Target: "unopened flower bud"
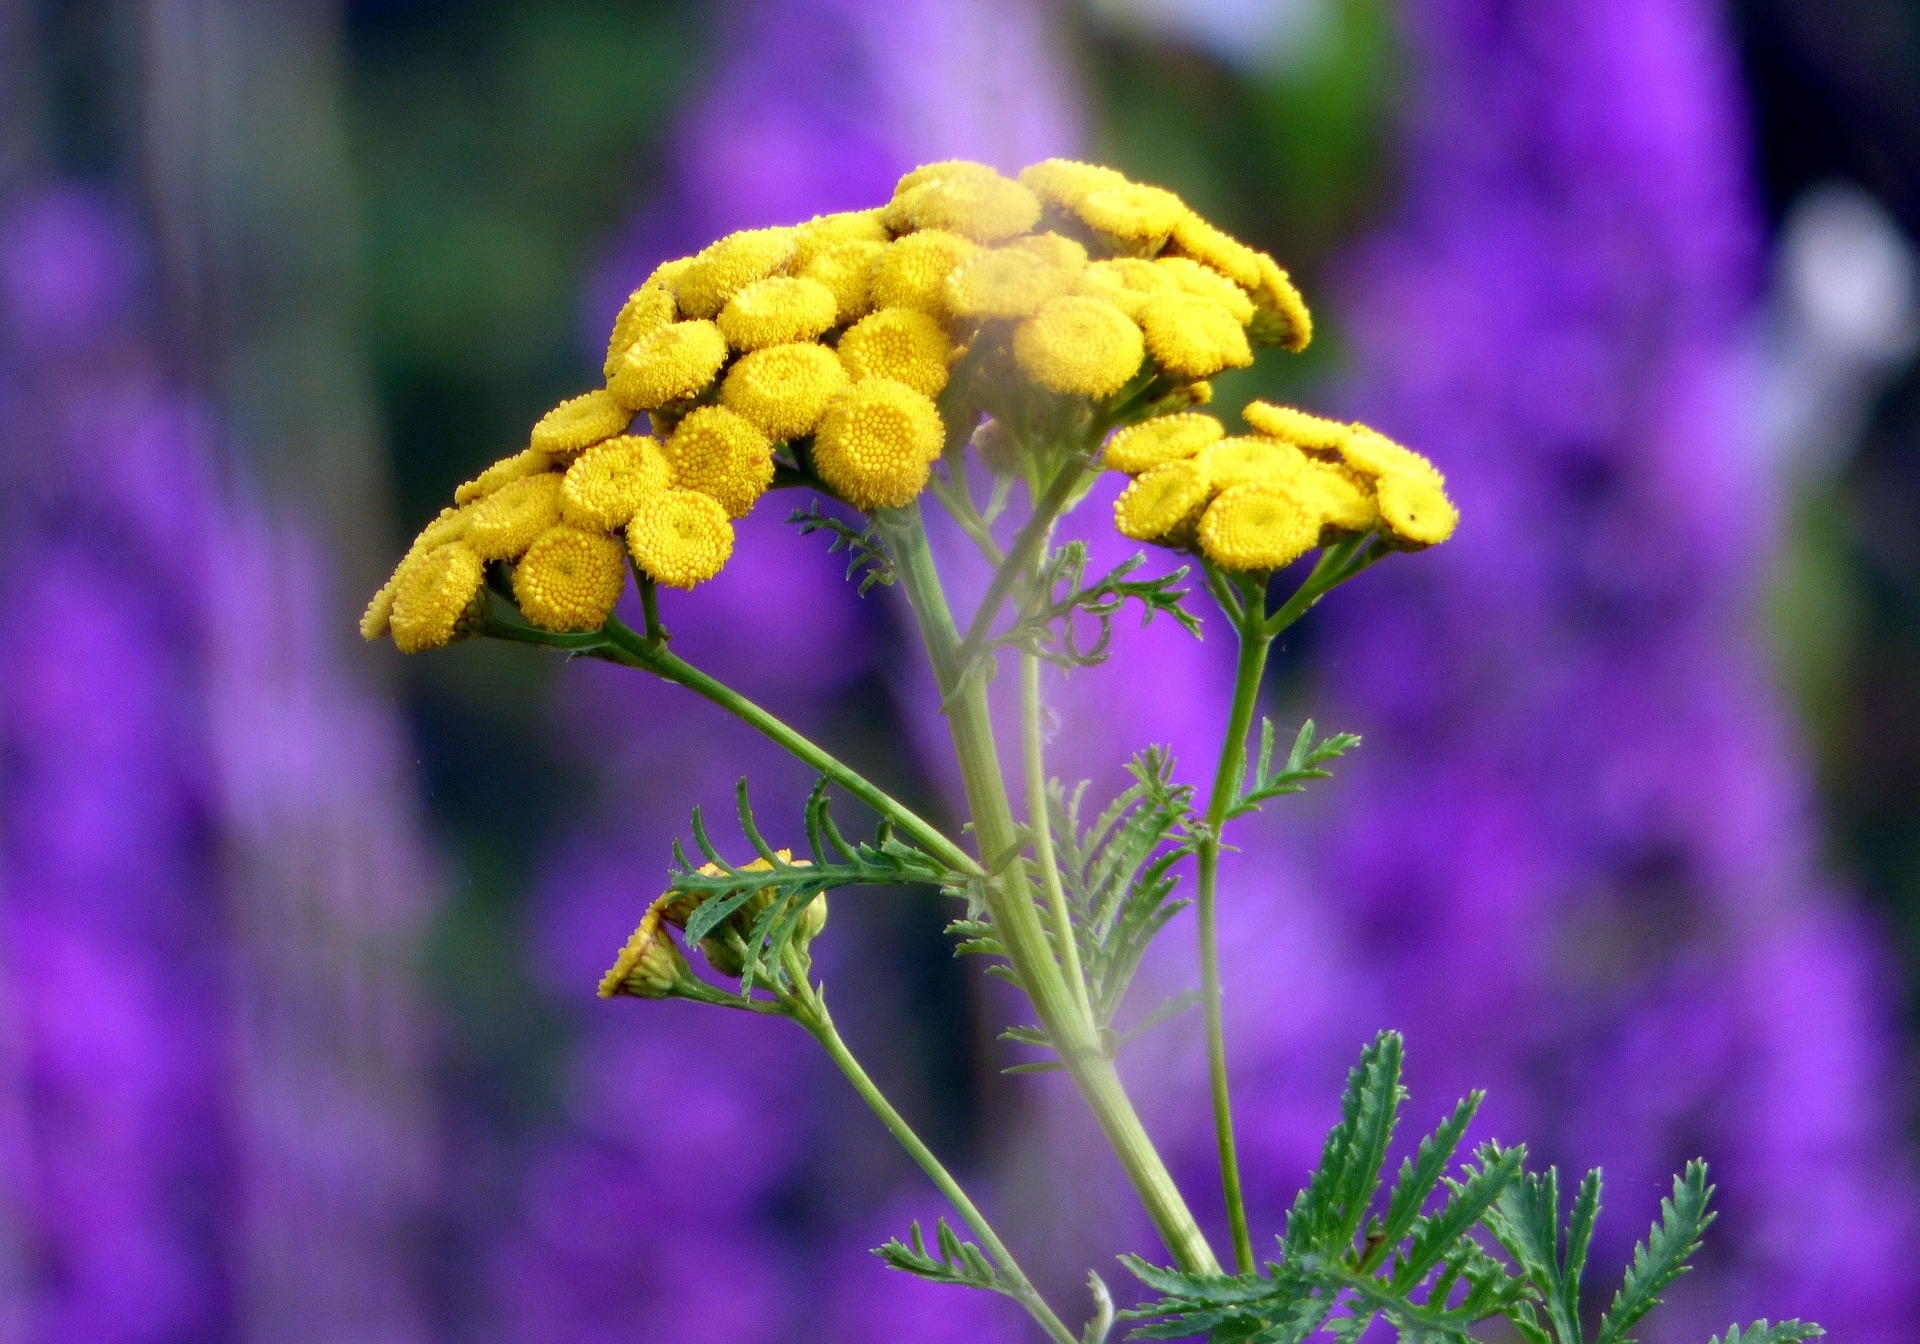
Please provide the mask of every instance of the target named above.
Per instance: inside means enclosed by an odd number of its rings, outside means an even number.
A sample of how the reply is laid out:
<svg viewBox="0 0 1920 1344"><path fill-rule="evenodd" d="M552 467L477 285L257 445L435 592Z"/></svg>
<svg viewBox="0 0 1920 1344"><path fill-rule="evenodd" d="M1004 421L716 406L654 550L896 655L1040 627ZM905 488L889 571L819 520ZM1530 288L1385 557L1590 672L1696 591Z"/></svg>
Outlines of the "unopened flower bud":
<svg viewBox="0 0 1920 1344"><path fill-rule="evenodd" d="M600 982L598 994L604 998L622 994L644 998L663 998L672 995L679 984L691 974L687 961L667 931L662 899L650 906L642 921Z"/></svg>

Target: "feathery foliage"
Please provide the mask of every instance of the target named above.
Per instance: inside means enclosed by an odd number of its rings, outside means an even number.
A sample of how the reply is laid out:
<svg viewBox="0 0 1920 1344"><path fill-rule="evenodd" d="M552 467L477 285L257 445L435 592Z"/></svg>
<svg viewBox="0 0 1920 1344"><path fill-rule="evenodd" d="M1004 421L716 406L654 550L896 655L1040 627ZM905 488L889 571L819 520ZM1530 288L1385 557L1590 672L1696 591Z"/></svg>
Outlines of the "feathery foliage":
<svg viewBox="0 0 1920 1344"><path fill-rule="evenodd" d="M1090 583L1085 580L1089 554L1085 541L1073 540L1062 545L1046 558L1031 585L1031 598L1010 626L991 640L988 647L1015 647L1064 667L1082 667L1104 662L1109 653L1114 618L1129 600L1141 605L1143 627L1158 614L1167 614L1191 634L1200 636L1199 621L1182 604L1188 590L1179 586L1189 572L1185 567L1149 579L1130 578L1145 562L1145 554L1136 553ZM1077 614L1093 618L1098 633L1084 643L1074 622Z"/></svg>
<svg viewBox="0 0 1920 1344"><path fill-rule="evenodd" d="M1277 770L1273 768L1275 729L1271 720L1263 717L1260 744L1255 762L1252 785L1237 792L1226 813L1229 820L1258 810L1264 802L1280 795L1303 792L1308 781L1330 777L1330 772L1321 767L1359 745L1361 738L1353 733L1340 733L1316 742L1314 738L1315 724L1309 718L1297 733L1285 760Z"/></svg>
<svg viewBox="0 0 1920 1344"><path fill-rule="evenodd" d="M1001 1273L978 1246L961 1238L942 1217L936 1221L936 1254L929 1254L918 1220L911 1224L908 1243L894 1238L873 1250L889 1267L933 1282L998 1292L1018 1298L1021 1294L1018 1285Z"/></svg>
<svg viewBox="0 0 1920 1344"><path fill-rule="evenodd" d="M864 596L874 585L890 586L897 580L893 563L873 526L858 527L822 512L816 500L805 510L795 510L787 521L798 526L801 536L826 531L832 538L827 551L831 554L844 549L848 555L846 577L850 580L859 573L858 594Z"/></svg>

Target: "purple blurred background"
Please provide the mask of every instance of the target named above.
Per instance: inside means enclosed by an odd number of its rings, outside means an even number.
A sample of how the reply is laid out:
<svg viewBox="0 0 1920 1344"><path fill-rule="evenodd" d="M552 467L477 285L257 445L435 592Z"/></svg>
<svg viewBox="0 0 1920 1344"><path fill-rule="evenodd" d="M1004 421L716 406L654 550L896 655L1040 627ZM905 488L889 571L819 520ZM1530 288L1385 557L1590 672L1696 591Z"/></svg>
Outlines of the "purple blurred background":
<svg viewBox="0 0 1920 1344"><path fill-rule="evenodd" d="M0 530L14 606L0 648L0 1341L1022 1341L1030 1335L1010 1304L888 1275L865 1250L940 1208L799 1031L685 1005L601 1004L591 987L661 881L692 802L721 815L747 772L763 825L794 814L810 780L733 722L635 674L473 645L410 661L353 639L352 617L411 529L554 401L591 381L610 314L653 265L729 230L874 203L918 161L1091 156L1172 188L1299 274L1323 328L1309 355L1221 380L1223 405L1269 395L1365 416L1439 461L1466 515L1452 544L1373 572L1290 635L1268 692L1272 716L1366 735L1334 780L1250 823L1226 871L1228 1025L1256 1233L1277 1232L1361 1042L1386 1025L1407 1032L1416 1124L1476 1085L1493 1093L1476 1132L1609 1177L1596 1282L1612 1280L1682 1161L1713 1161L1724 1217L1649 1340L1704 1340L1737 1317L1811 1315L1847 1340L1909 1340L1920 1306L1914 1047L1920 940L1920 598L1920 11L1895 1L1105 0L745 0L716 7L587 0L141 3L0 3ZM1010 997L951 959L931 897L886 891L842 897L818 954L845 1031L1072 1317L1085 1310L1084 1271L1152 1242L1069 1090L1000 1073ZM911 634L891 593L857 597L834 557L765 506L720 581L665 606L677 643L914 803L951 820L951 782ZM1163 624L1120 634L1115 663L1053 683L1059 768L1110 792L1129 753L1162 741L1195 773L1216 748L1231 651ZM1217 1229L1196 1021L1143 1037L1123 1064L1202 1215ZM1185 923L1150 964L1141 997L1192 983ZM1123 555L1092 505L1079 522L1102 554Z"/></svg>

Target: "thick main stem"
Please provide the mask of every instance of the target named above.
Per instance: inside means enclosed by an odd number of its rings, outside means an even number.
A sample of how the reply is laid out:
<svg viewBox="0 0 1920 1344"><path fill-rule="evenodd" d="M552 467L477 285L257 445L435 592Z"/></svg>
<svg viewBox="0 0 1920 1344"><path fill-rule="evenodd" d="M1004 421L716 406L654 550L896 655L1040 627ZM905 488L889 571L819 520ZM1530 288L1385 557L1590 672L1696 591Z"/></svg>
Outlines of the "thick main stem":
<svg viewBox="0 0 1920 1344"><path fill-rule="evenodd" d="M1242 619L1238 621L1239 651L1230 716L1197 846L1197 890L1195 903L1211 1101L1223 1190L1238 1272L1251 1273L1256 1267L1248 1228L1232 1117L1225 1047L1217 931L1217 894L1221 831L1244 778L1248 737L1271 640L1264 628L1263 593L1244 590Z"/></svg>
<svg viewBox="0 0 1920 1344"><path fill-rule="evenodd" d="M1111 1060L1103 1053L1090 1019L1080 1011L1051 952L1022 867L1016 861L986 883L983 894L1009 960L1063 1062L1178 1266L1193 1272L1219 1273L1218 1262L1127 1097ZM948 721L982 855L1000 855L1015 846L1017 834L997 754L983 678L961 675L956 662L961 642L936 571L916 505L880 516L900 578L914 610L945 703Z"/></svg>

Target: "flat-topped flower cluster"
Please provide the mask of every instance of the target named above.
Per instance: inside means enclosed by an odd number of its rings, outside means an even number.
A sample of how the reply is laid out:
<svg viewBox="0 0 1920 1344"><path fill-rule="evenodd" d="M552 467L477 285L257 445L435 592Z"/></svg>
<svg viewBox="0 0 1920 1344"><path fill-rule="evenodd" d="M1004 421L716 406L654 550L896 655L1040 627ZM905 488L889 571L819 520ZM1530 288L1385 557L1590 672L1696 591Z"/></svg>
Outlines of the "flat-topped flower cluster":
<svg viewBox="0 0 1920 1344"><path fill-rule="evenodd" d="M612 327L601 387L560 404L534 425L529 445L458 488L454 503L424 529L364 615L362 632L413 653L450 642L483 619L487 564L512 563L512 596L528 622L550 631L595 630L610 615L631 566L653 583L688 589L718 574L733 552L734 526L776 482L811 486L866 512L911 504L941 457L992 425L1017 449L1047 427L1088 422L1094 410L1121 426L1106 463L1136 476L1115 513L1125 535L1201 552L1225 569L1276 569L1332 533L1381 530L1404 545L1430 544L1450 532L1454 515L1431 464L1372 431L1266 406L1251 437L1227 438L1217 420L1182 410L1210 399L1210 377L1252 363L1254 345L1304 348L1312 322L1296 288L1273 259L1218 230L1171 193L1098 166L1048 159L1011 178L964 160L925 165L903 176L887 206L728 235L694 256L663 263L627 300Z"/></svg>

